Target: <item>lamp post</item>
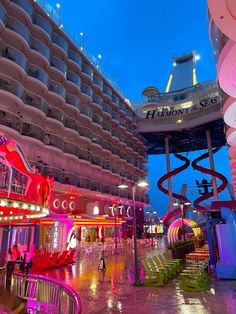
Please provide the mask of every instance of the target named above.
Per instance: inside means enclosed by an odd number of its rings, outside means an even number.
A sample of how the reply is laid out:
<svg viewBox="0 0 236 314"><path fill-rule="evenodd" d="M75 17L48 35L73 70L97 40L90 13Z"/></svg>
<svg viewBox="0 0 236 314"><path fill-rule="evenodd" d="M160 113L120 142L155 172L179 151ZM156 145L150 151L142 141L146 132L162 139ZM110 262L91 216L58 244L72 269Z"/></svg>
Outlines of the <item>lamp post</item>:
<svg viewBox="0 0 236 314"><path fill-rule="evenodd" d="M178 206L178 205L180 206L181 214L181 226L183 231L183 235L184 241L186 240L184 226L184 206L188 206L192 204L187 200L187 201L179 203L177 202L173 203L174 206Z"/></svg>
<svg viewBox="0 0 236 314"><path fill-rule="evenodd" d="M136 184L133 181L131 185L132 196L133 216L134 237L133 239L134 251L134 264L135 276L135 280L133 284L135 286L142 286L141 279L140 281L139 266L138 254L137 243L137 230L136 211L136 204L135 200L136 192L136 185L138 186L141 187L147 187L148 185L149 184L145 181L140 181ZM124 183L120 183L122 184L118 185L118 188L128 188L128 186Z"/></svg>
<svg viewBox="0 0 236 314"><path fill-rule="evenodd" d="M84 32L80 32L81 40L81 44L80 49L83 50L84 48Z"/></svg>

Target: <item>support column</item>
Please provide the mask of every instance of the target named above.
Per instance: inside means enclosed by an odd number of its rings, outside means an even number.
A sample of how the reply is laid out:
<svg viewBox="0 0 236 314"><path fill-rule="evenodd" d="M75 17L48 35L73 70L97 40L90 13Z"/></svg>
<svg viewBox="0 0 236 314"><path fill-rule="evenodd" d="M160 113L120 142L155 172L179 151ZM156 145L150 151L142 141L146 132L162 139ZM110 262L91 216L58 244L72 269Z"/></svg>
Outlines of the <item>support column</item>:
<svg viewBox="0 0 236 314"><path fill-rule="evenodd" d="M170 171L170 161L169 144L169 137L165 137L165 147L166 159L166 163L167 173L171 172ZM173 203L172 186L172 182L171 178L172 177L168 178L168 189L169 203L169 207L170 213L173 209Z"/></svg>
<svg viewBox="0 0 236 314"><path fill-rule="evenodd" d="M215 171L214 162L213 156L212 149L211 134L209 130L207 130L206 133L207 140L207 144L209 155L210 165L210 169L213 171ZM214 201L218 201L218 195L217 188L216 177L214 176L212 176L213 191Z"/></svg>

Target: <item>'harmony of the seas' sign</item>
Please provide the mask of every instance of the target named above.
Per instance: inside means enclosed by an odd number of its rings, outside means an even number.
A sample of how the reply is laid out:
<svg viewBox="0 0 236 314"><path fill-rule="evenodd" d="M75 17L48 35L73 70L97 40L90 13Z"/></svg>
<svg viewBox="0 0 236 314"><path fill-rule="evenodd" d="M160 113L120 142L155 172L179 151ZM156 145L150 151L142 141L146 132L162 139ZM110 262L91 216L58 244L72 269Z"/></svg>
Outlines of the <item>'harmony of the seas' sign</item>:
<svg viewBox="0 0 236 314"><path fill-rule="evenodd" d="M180 116L188 114L192 112L197 111L209 106L210 105L217 103L220 101L220 96L216 96L214 97L210 97L200 100L199 103L187 108L177 109L173 109L163 108L158 110L156 109L148 110L146 113L146 119L152 119L166 117Z"/></svg>

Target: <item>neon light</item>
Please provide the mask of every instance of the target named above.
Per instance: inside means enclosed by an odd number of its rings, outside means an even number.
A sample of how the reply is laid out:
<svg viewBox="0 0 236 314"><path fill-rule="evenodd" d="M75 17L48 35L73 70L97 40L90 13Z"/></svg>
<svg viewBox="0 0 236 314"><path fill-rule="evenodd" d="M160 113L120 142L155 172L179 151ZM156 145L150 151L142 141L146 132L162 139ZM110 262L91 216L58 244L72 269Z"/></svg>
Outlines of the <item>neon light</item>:
<svg viewBox="0 0 236 314"><path fill-rule="evenodd" d="M53 248L56 249L58 248L58 230L59 222L57 221L55 221L54 225L53 240Z"/></svg>
<svg viewBox="0 0 236 314"><path fill-rule="evenodd" d="M193 85L195 85L199 82L197 82L196 74L196 70L194 67L193 72Z"/></svg>
<svg viewBox="0 0 236 314"><path fill-rule="evenodd" d="M168 241L170 243L176 242L178 241L178 237L179 229L182 225L182 218L179 218L175 220L169 227L167 235ZM202 235L203 234L201 229L199 227L195 227L197 223L192 220L185 218L183 220L184 224L192 228L193 232L195 237L198 237Z"/></svg>
<svg viewBox="0 0 236 314"><path fill-rule="evenodd" d="M169 92L170 86L172 81L173 75L171 74L169 78L165 92Z"/></svg>

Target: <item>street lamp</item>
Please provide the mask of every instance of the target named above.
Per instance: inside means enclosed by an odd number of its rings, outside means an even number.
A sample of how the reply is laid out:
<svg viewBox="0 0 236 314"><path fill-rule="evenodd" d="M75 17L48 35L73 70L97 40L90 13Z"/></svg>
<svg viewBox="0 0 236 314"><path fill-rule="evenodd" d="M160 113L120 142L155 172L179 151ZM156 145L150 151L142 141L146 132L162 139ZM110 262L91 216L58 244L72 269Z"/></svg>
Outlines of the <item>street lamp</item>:
<svg viewBox="0 0 236 314"><path fill-rule="evenodd" d="M137 240L137 230L136 211L136 204L135 200L136 190L136 186L141 187L147 187L148 185L147 181L141 180L140 181L136 183L134 182L132 182L131 186L132 192L132 196L133 212L133 216L134 236L133 242L134 246L134 252L135 272L135 280L133 284L135 286L142 286L141 280L140 279L139 268L138 259ZM127 187L129 186L124 183L120 183L122 184L118 185L118 188L129 188Z"/></svg>
<svg viewBox="0 0 236 314"><path fill-rule="evenodd" d="M183 232L184 241L186 240L185 236L184 223L184 206L188 206L192 204L187 200L184 202L180 202L179 204L176 200L173 204L175 206L180 206L182 219L181 223Z"/></svg>
<svg viewBox="0 0 236 314"><path fill-rule="evenodd" d="M80 32L81 40L81 45L80 49L83 50L84 48L84 32Z"/></svg>
<svg viewBox="0 0 236 314"><path fill-rule="evenodd" d="M97 68L100 68L101 71L102 65L102 54L98 54L98 59L99 61L97 65Z"/></svg>
<svg viewBox="0 0 236 314"><path fill-rule="evenodd" d="M59 17L58 24L61 29L61 24L62 26L61 21L61 4L59 3L57 3L56 6L58 10L58 15Z"/></svg>

